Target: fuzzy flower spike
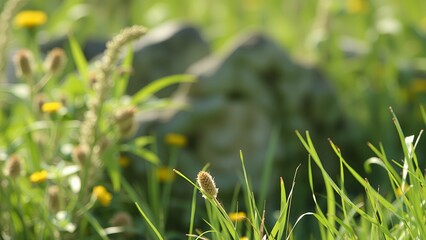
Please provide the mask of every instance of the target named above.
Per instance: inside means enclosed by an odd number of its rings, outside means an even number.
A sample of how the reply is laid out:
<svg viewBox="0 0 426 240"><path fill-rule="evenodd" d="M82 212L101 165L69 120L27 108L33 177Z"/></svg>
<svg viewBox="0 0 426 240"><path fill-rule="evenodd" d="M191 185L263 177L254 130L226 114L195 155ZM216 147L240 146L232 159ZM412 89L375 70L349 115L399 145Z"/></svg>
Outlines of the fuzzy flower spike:
<svg viewBox="0 0 426 240"><path fill-rule="evenodd" d="M204 171L200 171L197 176L197 182L202 191L203 196L205 199L210 198L216 198L218 193L218 187L217 189L214 181L212 177L209 173Z"/></svg>

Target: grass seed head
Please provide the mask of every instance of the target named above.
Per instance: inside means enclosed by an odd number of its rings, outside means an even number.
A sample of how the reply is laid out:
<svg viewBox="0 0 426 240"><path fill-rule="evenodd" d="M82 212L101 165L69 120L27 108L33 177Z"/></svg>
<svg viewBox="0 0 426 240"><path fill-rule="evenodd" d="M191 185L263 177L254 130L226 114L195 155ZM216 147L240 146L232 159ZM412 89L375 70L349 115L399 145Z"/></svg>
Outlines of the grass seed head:
<svg viewBox="0 0 426 240"><path fill-rule="evenodd" d="M31 51L27 49L21 49L14 55L14 59L13 59L15 66L16 71L16 75L20 77L22 76L29 77L33 75L33 71L34 65L33 55Z"/></svg>
<svg viewBox="0 0 426 240"><path fill-rule="evenodd" d="M14 178L18 177L21 173L21 159L15 155L12 155L8 160L5 167L5 175L9 176L13 178Z"/></svg>
<svg viewBox="0 0 426 240"><path fill-rule="evenodd" d="M204 171L200 171L197 176L197 182L200 188L202 189L203 197L207 199L208 198L216 198L218 193L218 187L217 189L214 181L212 177L209 173Z"/></svg>

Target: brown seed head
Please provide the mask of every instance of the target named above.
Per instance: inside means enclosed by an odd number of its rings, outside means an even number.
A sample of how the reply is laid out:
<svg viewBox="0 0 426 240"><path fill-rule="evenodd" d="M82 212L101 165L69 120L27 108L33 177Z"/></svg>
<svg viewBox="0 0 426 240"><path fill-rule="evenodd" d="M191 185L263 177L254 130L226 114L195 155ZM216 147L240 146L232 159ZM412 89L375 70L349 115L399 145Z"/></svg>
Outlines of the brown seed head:
<svg viewBox="0 0 426 240"><path fill-rule="evenodd" d="M76 162L83 166L88 156L89 152L89 148L85 145L77 145L73 150L72 155L72 159Z"/></svg>
<svg viewBox="0 0 426 240"><path fill-rule="evenodd" d="M59 192L59 188L57 185L53 185L48 188L48 194L49 206L52 211L57 212L60 208Z"/></svg>
<svg viewBox="0 0 426 240"><path fill-rule="evenodd" d="M15 55L13 60L14 60L16 71L16 75L20 77L22 76L29 77L32 75L33 71L33 55L31 51L27 49L20 49Z"/></svg>
<svg viewBox="0 0 426 240"><path fill-rule="evenodd" d="M126 107L128 108L121 109L115 113L115 117L116 121L120 123L121 122L129 120L127 119L132 119L134 117L136 110L134 107Z"/></svg>
<svg viewBox="0 0 426 240"><path fill-rule="evenodd" d="M117 212L109 221L110 225L112 226L116 226L129 227L133 225L132 217L126 212L120 211L122 212Z"/></svg>
<svg viewBox="0 0 426 240"><path fill-rule="evenodd" d="M14 155L12 155L8 160L5 167L5 175L15 178L19 176L21 172L21 160L18 156Z"/></svg>
<svg viewBox="0 0 426 240"><path fill-rule="evenodd" d="M65 64L66 60L66 56L64 50L60 48L53 48L48 54L46 58L44 63L44 67L46 71L52 73L56 73L60 71Z"/></svg>
<svg viewBox="0 0 426 240"><path fill-rule="evenodd" d="M120 135L122 138L126 138L130 137L136 132L137 124L135 120L135 115L136 109L133 107L128 107L123 109L122 109L115 113L114 117L115 117L116 124L118 125Z"/></svg>
<svg viewBox="0 0 426 240"><path fill-rule="evenodd" d="M204 171L200 171L197 176L197 182L200 188L202 189L203 197L207 199L208 198L216 198L218 193L218 187L217 189L214 181L212 177L209 173Z"/></svg>
<svg viewBox="0 0 426 240"><path fill-rule="evenodd" d="M100 154L104 153L111 145L112 144L110 139L108 137L104 136L105 137L101 137L96 144L95 148L94 146L94 151Z"/></svg>

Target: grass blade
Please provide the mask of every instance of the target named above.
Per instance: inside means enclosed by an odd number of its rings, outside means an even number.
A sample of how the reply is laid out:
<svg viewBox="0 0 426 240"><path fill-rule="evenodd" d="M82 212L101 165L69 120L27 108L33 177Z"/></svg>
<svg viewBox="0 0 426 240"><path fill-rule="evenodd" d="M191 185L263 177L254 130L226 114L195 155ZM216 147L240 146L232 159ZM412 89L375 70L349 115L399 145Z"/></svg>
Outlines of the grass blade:
<svg viewBox="0 0 426 240"><path fill-rule="evenodd" d="M151 229L155 234L159 240L163 240L164 239L155 226L147 216L143 210L142 209L136 201L135 204L141 214L150 227Z"/></svg>
<svg viewBox="0 0 426 240"><path fill-rule="evenodd" d="M68 37L72 55L77 68L79 72L83 79L88 79L88 63L85 57L81 47L78 42L76 38L72 35L70 34Z"/></svg>
<svg viewBox="0 0 426 240"><path fill-rule="evenodd" d="M171 85L179 83L182 83L186 82L191 83L195 82L195 77L191 75L187 75L184 74L180 75L174 75L162 78L155 81L149 84L143 88L133 96L132 101L132 105L137 105L147 100L148 99L157 92Z"/></svg>

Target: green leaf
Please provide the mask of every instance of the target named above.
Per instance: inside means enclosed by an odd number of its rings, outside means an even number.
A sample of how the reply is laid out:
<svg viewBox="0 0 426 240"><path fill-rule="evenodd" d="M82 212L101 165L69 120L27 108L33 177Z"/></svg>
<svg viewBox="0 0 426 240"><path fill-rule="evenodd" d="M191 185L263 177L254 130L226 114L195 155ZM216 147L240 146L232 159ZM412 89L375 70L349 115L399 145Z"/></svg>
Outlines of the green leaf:
<svg viewBox="0 0 426 240"><path fill-rule="evenodd" d="M88 64L81 47L78 42L76 38L72 35L70 34L68 37L72 55L73 57L74 63L76 64L78 71L84 80L88 78Z"/></svg>
<svg viewBox="0 0 426 240"><path fill-rule="evenodd" d="M137 202L135 202L135 204L141 214L150 227L154 232L158 239L160 240L164 239L155 226L145 213L142 208L141 208Z"/></svg>
<svg viewBox="0 0 426 240"><path fill-rule="evenodd" d="M380 159L376 157L372 157L368 159L364 162L364 168L367 173L371 173L372 169L371 170L371 165L376 164L374 165L378 165L382 167L386 170L387 170L387 168L385 164Z"/></svg>
<svg viewBox="0 0 426 240"><path fill-rule="evenodd" d="M286 222L287 212L288 208L287 199L284 182L282 178L280 178L281 199L280 209L280 213L278 219L273 228L270 234L273 238L280 239L282 239L282 235L284 232Z"/></svg>
<svg viewBox="0 0 426 240"><path fill-rule="evenodd" d="M118 153L118 146L114 145L114 146L107 148L107 149L102 155L102 160L105 165L113 186L113 190L116 192L120 191L120 185L121 187L120 180L120 168L118 158L119 158Z"/></svg>
<svg viewBox="0 0 426 240"><path fill-rule="evenodd" d="M127 145L122 145L120 150L123 151L132 153L152 163L157 165L160 161L158 157L155 153L151 151L140 147L135 145L129 144L125 144Z"/></svg>
<svg viewBox="0 0 426 240"><path fill-rule="evenodd" d="M271 132L271 134L265 158L263 171L262 173L261 188L259 200L259 204L263 204L266 199L266 197L269 187L271 184L271 180L272 180L270 176L272 175L273 162L278 144L280 135L280 127L278 126L274 126ZM261 209L261 206L258 206L258 209Z"/></svg>
<svg viewBox="0 0 426 240"><path fill-rule="evenodd" d="M422 117L425 124L426 124L426 111L423 105L421 105L420 108Z"/></svg>
<svg viewBox="0 0 426 240"><path fill-rule="evenodd" d="M154 152L144 149L139 149L135 152L133 152L148 161L154 164L158 164L160 161L158 157Z"/></svg>
<svg viewBox="0 0 426 240"><path fill-rule="evenodd" d="M121 65L121 68L123 72L121 73L119 78L115 82L114 96L117 98L125 94L125 93L128 83L129 78L131 74L132 68L133 56L134 56L133 52L133 48L130 44L126 55L125 56Z"/></svg>
<svg viewBox="0 0 426 240"><path fill-rule="evenodd" d="M147 100L157 92L173 84L188 82L195 82L195 77L191 75L181 74L183 75L174 75L162 78L155 81L149 84L143 88L133 96L132 101L133 104L136 105Z"/></svg>
<svg viewBox="0 0 426 240"><path fill-rule="evenodd" d="M143 137L139 137L134 140L135 146L139 147L143 147L147 145L155 142L155 138L151 136L141 136Z"/></svg>
<svg viewBox="0 0 426 240"><path fill-rule="evenodd" d="M76 96L83 95L87 93L87 90L85 85L82 81L81 78L78 77L77 74L69 74L66 79L62 87L67 93L74 97Z"/></svg>
<svg viewBox="0 0 426 240"><path fill-rule="evenodd" d="M97 220L90 212L86 211L84 213L85 218L90 222L90 223L101 238L101 239L106 240L108 240L109 239L104 230L100 224Z"/></svg>

